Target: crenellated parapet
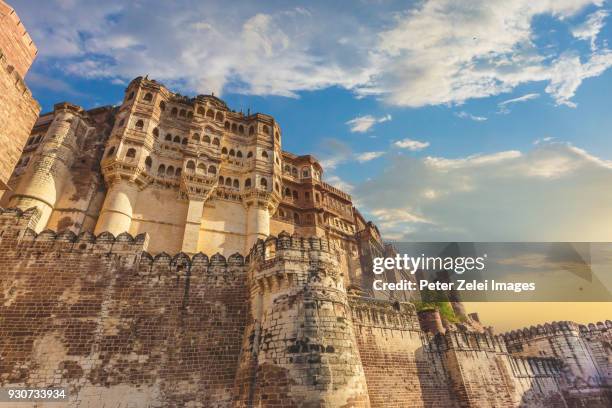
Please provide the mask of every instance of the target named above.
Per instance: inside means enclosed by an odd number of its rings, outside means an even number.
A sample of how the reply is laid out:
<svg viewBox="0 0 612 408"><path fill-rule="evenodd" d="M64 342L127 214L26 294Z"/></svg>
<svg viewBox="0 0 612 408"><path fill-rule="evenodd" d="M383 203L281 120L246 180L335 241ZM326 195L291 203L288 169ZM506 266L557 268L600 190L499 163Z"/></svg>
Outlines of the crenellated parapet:
<svg viewBox="0 0 612 408"><path fill-rule="evenodd" d="M414 304L406 302L395 302L359 296L349 296L349 301L352 313L353 324L362 326L387 330L401 330L420 331L420 328L416 310Z"/></svg>
<svg viewBox="0 0 612 408"><path fill-rule="evenodd" d="M508 351L503 337L499 335L493 335L487 332L479 333L480 332L457 331L449 331L443 334L441 333L429 337L431 346L438 350L471 351L482 351L494 353L507 353Z"/></svg>
<svg viewBox="0 0 612 408"><path fill-rule="evenodd" d="M581 330L579 325L577 323L570 321L555 321L555 322L538 325L518 330L514 330L503 334L504 339L509 343L523 342L550 336L578 336Z"/></svg>

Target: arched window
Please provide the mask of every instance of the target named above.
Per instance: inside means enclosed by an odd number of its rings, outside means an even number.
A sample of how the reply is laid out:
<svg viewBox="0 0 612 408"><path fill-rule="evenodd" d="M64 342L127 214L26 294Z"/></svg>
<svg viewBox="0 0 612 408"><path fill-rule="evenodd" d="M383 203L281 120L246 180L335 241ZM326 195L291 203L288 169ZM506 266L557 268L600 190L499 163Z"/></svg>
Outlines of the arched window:
<svg viewBox="0 0 612 408"><path fill-rule="evenodd" d="M230 156L235 157L235 153L234 149L230 149L229 154Z"/></svg>
<svg viewBox="0 0 612 408"><path fill-rule="evenodd" d="M185 117L186 115L186 111L183 109L182 108L179 112L179 116L181 117Z"/></svg>
<svg viewBox="0 0 612 408"><path fill-rule="evenodd" d="M176 168L175 172L175 176L178 177L181 175L181 170L183 169L179 168Z"/></svg>
<svg viewBox="0 0 612 408"><path fill-rule="evenodd" d="M135 158L136 152L137 151L133 148L129 148L126 154L126 157L129 158Z"/></svg>
<svg viewBox="0 0 612 408"><path fill-rule="evenodd" d="M128 101L133 99L134 95L134 92L132 92L128 95L127 99Z"/></svg>
<svg viewBox="0 0 612 408"><path fill-rule="evenodd" d="M214 117L214 111L211 109L210 109L206 112L206 116L209 118L213 119Z"/></svg>
<svg viewBox="0 0 612 408"><path fill-rule="evenodd" d="M189 160L186 165L186 169L191 171L195 171L195 162Z"/></svg>
<svg viewBox="0 0 612 408"><path fill-rule="evenodd" d="M221 112L217 112L216 116L216 120L220 122L222 122L224 119L224 117L222 113Z"/></svg>
<svg viewBox="0 0 612 408"><path fill-rule="evenodd" d="M291 167L289 165L285 165L284 170L285 172L290 173L291 173Z"/></svg>
<svg viewBox="0 0 612 408"><path fill-rule="evenodd" d="M227 148L225 147L223 147L221 151L222 154L227 154L228 152Z"/></svg>
<svg viewBox="0 0 612 408"><path fill-rule="evenodd" d="M114 146L110 147L110 148L107 153L107 157L109 157L114 154L115 150L115 146Z"/></svg>
<svg viewBox="0 0 612 408"><path fill-rule="evenodd" d="M172 136L169 132L167 135L166 133L165 140L168 141L172 141Z"/></svg>
<svg viewBox="0 0 612 408"><path fill-rule="evenodd" d="M198 172L200 173L204 173L206 172L206 168L205 164L201 163L199 163L197 167Z"/></svg>
<svg viewBox="0 0 612 408"><path fill-rule="evenodd" d="M232 179L228 177L227 179L226 177L225 184L227 186L231 186L232 184Z"/></svg>
<svg viewBox="0 0 612 408"><path fill-rule="evenodd" d="M143 120L138 120L135 125L136 129L141 130L143 129L144 125L144 124Z"/></svg>
<svg viewBox="0 0 612 408"><path fill-rule="evenodd" d="M309 169L307 168L303 168L302 171L302 177L307 178L309 177Z"/></svg>
<svg viewBox="0 0 612 408"><path fill-rule="evenodd" d="M219 146L220 144L220 142L218 138L214 138L213 142L211 143L214 145Z"/></svg>
<svg viewBox="0 0 612 408"><path fill-rule="evenodd" d="M255 131L255 130L253 126L250 126L249 129L249 135L253 135Z"/></svg>
<svg viewBox="0 0 612 408"><path fill-rule="evenodd" d="M171 176L175 175L174 174L174 167L172 166L168 166L166 170L166 175Z"/></svg>
<svg viewBox="0 0 612 408"><path fill-rule="evenodd" d="M159 135L159 131L157 127L155 128L154 128L152 133L155 138L157 138Z"/></svg>
<svg viewBox="0 0 612 408"><path fill-rule="evenodd" d="M242 125L241 124L238 128L239 135L240 134L244 134L244 126Z"/></svg>
<svg viewBox="0 0 612 408"><path fill-rule="evenodd" d="M252 158L253 154L252 151L249 151L247 155L247 158Z"/></svg>
<svg viewBox="0 0 612 408"><path fill-rule="evenodd" d="M187 114L187 118L191 119L193 117L193 113L192 111L188 111Z"/></svg>
<svg viewBox="0 0 612 408"><path fill-rule="evenodd" d="M181 142L183 145L187 145L188 141L189 140L185 137L186 138L183 138Z"/></svg>
<svg viewBox="0 0 612 408"><path fill-rule="evenodd" d="M298 175L297 168L293 167L292 170L292 175L295 177L299 176Z"/></svg>
<svg viewBox="0 0 612 408"><path fill-rule="evenodd" d="M158 176L162 176L165 175L165 171L166 171L165 165L161 164L158 168Z"/></svg>
<svg viewBox="0 0 612 408"><path fill-rule="evenodd" d="M297 225L298 224L300 223L300 219L298 213L294 213L294 221Z"/></svg>
<svg viewBox="0 0 612 408"><path fill-rule="evenodd" d="M178 135L174 137L173 142L176 143L180 143L181 141L180 137Z"/></svg>
<svg viewBox="0 0 612 408"><path fill-rule="evenodd" d="M203 140L203 142L208 143L212 142L211 141L209 136L208 135L204 135Z"/></svg>
<svg viewBox="0 0 612 408"><path fill-rule="evenodd" d="M166 107L166 103L163 101L161 101L159 105L159 106L161 110L161 111L165 111Z"/></svg>
<svg viewBox="0 0 612 408"><path fill-rule="evenodd" d="M263 125L263 129L262 127L263 133L268 134L269 134L269 127L267 125Z"/></svg>
<svg viewBox="0 0 612 408"><path fill-rule="evenodd" d="M216 167L212 165L211 164L208 168L208 173L212 174L216 174Z"/></svg>
<svg viewBox="0 0 612 408"><path fill-rule="evenodd" d="M268 158L268 154L267 151L263 150L261 156L264 158Z"/></svg>
<svg viewBox="0 0 612 408"><path fill-rule="evenodd" d="M288 197L291 197L291 191L288 187L287 189L286 187L284 195Z"/></svg>
<svg viewBox="0 0 612 408"><path fill-rule="evenodd" d="M201 106L197 108L197 114L204 115L205 115L205 111L204 107Z"/></svg>
<svg viewBox="0 0 612 408"><path fill-rule="evenodd" d="M251 186L251 179L249 178L245 180L245 188L250 188Z"/></svg>
<svg viewBox="0 0 612 408"><path fill-rule="evenodd" d="M233 125L232 123L231 130L233 133L237 133L237 125L234 123Z"/></svg>
<svg viewBox="0 0 612 408"><path fill-rule="evenodd" d="M233 182L233 187L237 189L239 189L239 180L235 179Z"/></svg>
<svg viewBox="0 0 612 408"><path fill-rule="evenodd" d="M294 190L292 193L293 199L296 199L296 201L299 197L298 192Z"/></svg>
<svg viewBox="0 0 612 408"><path fill-rule="evenodd" d="M243 157L243 155L241 151L239 149L236 154L236 157L241 158Z"/></svg>
<svg viewBox="0 0 612 408"><path fill-rule="evenodd" d="M192 137L193 140L196 141L200 141L200 135L197 133L195 133Z"/></svg>
<svg viewBox="0 0 612 408"><path fill-rule="evenodd" d="M219 176L219 181L218 179L219 185L224 185L224 178L223 176Z"/></svg>
<svg viewBox="0 0 612 408"><path fill-rule="evenodd" d="M147 92L144 96L143 100L144 99L146 101L152 101L153 97L153 95L149 92Z"/></svg>
<svg viewBox="0 0 612 408"><path fill-rule="evenodd" d="M146 160L145 158L145 165L147 170L150 170L152 166L152 160L150 156L147 156Z"/></svg>
<svg viewBox="0 0 612 408"><path fill-rule="evenodd" d="M229 121L226 121L224 125L224 127L226 130L230 130L230 126L231 126Z"/></svg>
<svg viewBox="0 0 612 408"><path fill-rule="evenodd" d="M260 181L260 186L264 188L267 188L267 179L263 178L261 178Z"/></svg>
<svg viewBox="0 0 612 408"><path fill-rule="evenodd" d="M172 115L170 116L177 116L178 110L175 106L174 109L173 107L170 114Z"/></svg>

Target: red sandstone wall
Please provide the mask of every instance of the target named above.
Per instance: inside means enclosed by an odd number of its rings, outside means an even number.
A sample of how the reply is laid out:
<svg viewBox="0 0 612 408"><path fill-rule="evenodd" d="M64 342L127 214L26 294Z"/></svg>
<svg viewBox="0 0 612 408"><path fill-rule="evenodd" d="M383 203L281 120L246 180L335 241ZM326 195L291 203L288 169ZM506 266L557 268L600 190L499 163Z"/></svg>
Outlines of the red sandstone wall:
<svg viewBox="0 0 612 408"><path fill-rule="evenodd" d="M360 354L366 377L371 407L456 407L456 402L449 392L449 386L444 364L438 352L428 346L419 327L415 309L411 304L369 300L355 297L350 299L353 312L353 320Z"/></svg>
<svg viewBox="0 0 612 408"><path fill-rule="evenodd" d="M13 9L4 2L0 0L0 153L0 190L6 189L9 178L20 156L24 145L28 137L40 110L39 106L32 96L23 79L34 59L37 51L35 46Z"/></svg>
<svg viewBox="0 0 612 408"><path fill-rule="evenodd" d="M135 241L125 234L115 239L111 236L80 235L78 239L70 233L57 236L53 233L27 234L17 241L16 236L21 229L5 230L0 238L0 385L67 386L74 400L77 396L83 406L181 406L198 403L205 407L229 406L248 307L243 260L239 255L226 262L222 257L195 256L191 262L186 256L171 258L163 253L154 259L145 252L146 238L140 235ZM0 214L0 229L15 222L15 218ZM28 217L21 217L19 229L27 225Z"/></svg>
<svg viewBox="0 0 612 408"><path fill-rule="evenodd" d="M0 0L0 51L2 51L11 65L15 67L21 78L24 78L32 63L37 54L37 49L29 34L12 7L2 0Z"/></svg>

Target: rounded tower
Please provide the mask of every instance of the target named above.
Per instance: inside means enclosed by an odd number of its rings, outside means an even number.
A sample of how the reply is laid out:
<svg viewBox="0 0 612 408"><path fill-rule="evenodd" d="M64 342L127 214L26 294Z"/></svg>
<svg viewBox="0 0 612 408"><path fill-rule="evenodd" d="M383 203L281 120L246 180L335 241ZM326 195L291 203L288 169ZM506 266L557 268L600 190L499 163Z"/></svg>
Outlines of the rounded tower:
<svg viewBox="0 0 612 408"><path fill-rule="evenodd" d="M265 241L259 240L249 255L249 282L251 289L251 313L243 341L243 350L236 382L237 407L265 406L370 407L364 372L357 346L347 295L336 259L327 241L317 238L303 238L281 234L278 238L270 237Z"/></svg>
<svg viewBox="0 0 612 408"><path fill-rule="evenodd" d="M57 201L63 192L66 182L70 177L70 169L87 132L90 128L85 118L83 109L78 106L65 102L54 105L53 120L47 131L40 149L39 157L35 160L33 165L29 167L10 199L9 206L24 209L35 207L40 210L41 216L34 228L38 232L42 231L46 226Z"/></svg>

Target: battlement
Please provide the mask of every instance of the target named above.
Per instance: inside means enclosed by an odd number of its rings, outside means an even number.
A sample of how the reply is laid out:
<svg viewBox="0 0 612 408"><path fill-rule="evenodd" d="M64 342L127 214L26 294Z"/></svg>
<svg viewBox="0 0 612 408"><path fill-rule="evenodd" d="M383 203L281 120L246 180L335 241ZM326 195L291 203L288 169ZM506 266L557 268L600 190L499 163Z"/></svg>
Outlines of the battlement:
<svg viewBox="0 0 612 408"><path fill-rule="evenodd" d="M251 249L248 256L250 260L263 262L275 258L278 251L291 250L304 252L315 251L331 253L334 247L329 241L323 238L315 237L304 237L296 235L292 235L284 231L277 236L269 236L265 241L261 239L257 240Z"/></svg>
<svg viewBox="0 0 612 408"><path fill-rule="evenodd" d="M353 320L355 325L365 326L384 329L417 331L420 330L415 306L411 303L405 302L396 302L352 295L354 296L349 296L349 303L351 307Z"/></svg>
<svg viewBox="0 0 612 408"><path fill-rule="evenodd" d="M498 335L493 335L487 332L480 333L476 332L458 331L447 330L445 333L440 333L433 335L429 335L431 349L442 351L446 350L465 351L482 351L498 353L507 353L507 347L502 336Z"/></svg>
<svg viewBox="0 0 612 408"><path fill-rule="evenodd" d="M591 334L599 334L605 332L609 330L612 332L612 320L607 320L604 322L590 323L586 325L579 325L579 329L581 334L587 335Z"/></svg>
<svg viewBox="0 0 612 408"><path fill-rule="evenodd" d="M525 377L531 378L536 377L557 377L561 375L562 364L558 359L554 358L530 357L520 357L510 356L510 362L514 376L518 378Z"/></svg>
<svg viewBox="0 0 612 408"><path fill-rule="evenodd" d="M502 335L507 342L518 342L527 341L544 337L564 335L569 335L578 336L581 327L576 323L571 321L555 321L555 322L543 324L509 332Z"/></svg>

